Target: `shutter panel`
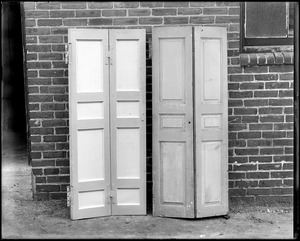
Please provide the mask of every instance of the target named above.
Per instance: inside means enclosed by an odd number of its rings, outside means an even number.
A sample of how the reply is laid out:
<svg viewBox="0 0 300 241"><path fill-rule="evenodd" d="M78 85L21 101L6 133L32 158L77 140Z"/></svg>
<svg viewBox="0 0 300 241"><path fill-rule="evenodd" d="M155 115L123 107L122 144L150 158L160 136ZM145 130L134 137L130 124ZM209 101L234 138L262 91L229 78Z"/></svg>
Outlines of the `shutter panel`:
<svg viewBox="0 0 300 241"><path fill-rule="evenodd" d="M145 95L146 78L145 67L145 29L124 29L122 30L109 30L110 40L110 53L111 57L110 76L111 77L110 86L111 128L111 167L112 169L111 176L113 196L112 215L146 215L146 138Z"/></svg>
<svg viewBox="0 0 300 241"><path fill-rule="evenodd" d="M153 46L153 58L152 62L153 70L153 95L152 99L153 103L153 189L153 215L158 216L179 217L190 218L194 217L194 208L193 139L193 112L192 81L192 27L164 27L162 28L153 28L152 40Z"/></svg>
<svg viewBox="0 0 300 241"><path fill-rule="evenodd" d="M195 45L195 111L196 153L196 189L197 217L204 217L228 214L228 176L227 172L228 164L228 117L227 94L227 35L226 28L218 27L195 27L195 37L194 41Z"/></svg>
<svg viewBox="0 0 300 241"><path fill-rule="evenodd" d="M71 183L71 219L77 219L94 217L107 215L111 215L111 209L110 200L107 198L109 189L110 177L110 167L109 162L110 158L109 131L109 97L108 74L108 67L105 63L105 58L107 54L107 46L108 34L107 30L69 29L70 54L69 69L69 102L70 116L69 120L70 132L70 161Z"/></svg>

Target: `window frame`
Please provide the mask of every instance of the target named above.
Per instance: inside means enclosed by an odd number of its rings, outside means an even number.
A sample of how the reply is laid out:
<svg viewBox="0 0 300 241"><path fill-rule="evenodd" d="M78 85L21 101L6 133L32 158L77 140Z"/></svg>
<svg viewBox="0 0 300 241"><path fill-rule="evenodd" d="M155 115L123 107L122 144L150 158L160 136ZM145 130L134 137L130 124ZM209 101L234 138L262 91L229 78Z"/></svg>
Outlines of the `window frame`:
<svg viewBox="0 0 300 241"><path fill-rule="evenodd" d="M241 2L240 5L240 14L241 18L240 25L240 52L242 53L257 52L272 52L273 49L274 51L274 47L280 49L286 50L287 49L291 49L291 47L294 43L294 37L292 36L287 35L287 37L283 38L266 37L262 38L246 38L245 33L245 12L246 2ZM286 2L287 5L290 2ZM288 11L289 11L289 7L287 7ZM287 12L288 15L290 13L288 12Z"/></svg>

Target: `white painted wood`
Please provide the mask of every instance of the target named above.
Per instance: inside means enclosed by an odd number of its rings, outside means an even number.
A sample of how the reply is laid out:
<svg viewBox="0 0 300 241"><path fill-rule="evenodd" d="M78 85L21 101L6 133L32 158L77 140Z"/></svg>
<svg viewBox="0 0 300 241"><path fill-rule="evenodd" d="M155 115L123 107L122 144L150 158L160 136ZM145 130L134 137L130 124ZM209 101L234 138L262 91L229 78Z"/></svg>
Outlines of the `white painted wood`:
<svg viewBox="0 0 300 241"><path fill-rule="evenodd" d="M103 103L101 102L92 102L88 103L82 102L78 102L77 107L77 118L78 120L83 119L102 119L104 118L103 107Z"/></svg>
<svg viewBox="0 0 300 241"><path fill-rule="evenodd" d="M76 69L77 87L77 92L96 92L100 91L103 92L103 48L106 46L103 46L103 40L97 40L93 39L93 40L78 39L76 43L76 54L77 56L76 61L76 65L81 67Z"/></svg>
<svg viewBox="0 0 300 241"><path fill-rule="evenodd" d="M195 71L195 129L196 151L196 217L206 217L211 216L224 215L228 213L228 176L227 172L228 168L228 115L227 92L227 33L226 28L220 27L195 27L194 44L195 42Z"/></svg>
<svg viewBox="0 0 300 241"><path fill-rule="evenodd" d="M70 116L69 120L70 132L70 165L71 205L71 219L77 219L111 215L111 205L105 201L105 197L109 195L110 173L110 169L109 106L108 66L104 64L107 53L108 39L108 34L107 30L78 29L69 29L69 43L70 48L69 75L69 106ZM99 108L99 104L100 102L103 108Z"/></svg>
<svg viewBox="0 0 300 241"><path fill-rule="evenodd" d="M153 216L159 216L178 217L193 218L195 201L194 196L194 176L193 153L193 107L192 84L192 27L163 27L159 28L153 28L152 39L153 54L152 65L152 75L153 79L152 96L153 128Z"/></svg>
<svg viewBox="0 0 300 241"><path fill-rule="evenodd" d="M116 67L116 86L118 91L125 91L132 90L139 91L140 87L140 79L141 75L139 67L140 63L140 57L141 57L139 52L140 48L140 41L136 39L116 39L115 44L114 42L115 48L115 53L116 59L115 63Z"/></svg>
<svg viewBox="0 0 300 241"><path fill-rule="evenodd" d="M110 40L111 61L110 76L110 99L111 121L111 164L112 172L111 178L113 194L112 215L146 215L146 125L145 114L146 110L145 105L146 68L145 57L145 29L123 29L121 30L109 30Z"/></svg>

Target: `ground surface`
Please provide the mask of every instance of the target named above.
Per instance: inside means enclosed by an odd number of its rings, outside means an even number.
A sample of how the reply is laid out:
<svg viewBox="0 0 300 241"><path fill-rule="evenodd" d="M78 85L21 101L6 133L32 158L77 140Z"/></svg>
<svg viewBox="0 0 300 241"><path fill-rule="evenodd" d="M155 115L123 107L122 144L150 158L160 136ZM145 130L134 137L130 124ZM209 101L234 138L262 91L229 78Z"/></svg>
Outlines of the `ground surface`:
<svg viewBox="0 0 300 241"><path fill-rule="evenodd" d="M120 239L138 238L163 239L168 238L184 239L188 238L199 239L237 239L258 239L262 238L271 239L289 239L293 238L293 212L292 208L287 206L273 207L260 206L256 207L250 206L241 206L231 207L229 219L218 217L194 220L167 218L154 217L150 214L146 216L114 216L72 221L70 217L69 209L66 205L66 201L36 201L32 200L32 196L30 172L30 168L27 164L27 158L25 154L25 146L20 145L10 148L5 148L2 152L2 238L7 239L27 239L62 238L66 239L87 238L113 238Z"/></svg>

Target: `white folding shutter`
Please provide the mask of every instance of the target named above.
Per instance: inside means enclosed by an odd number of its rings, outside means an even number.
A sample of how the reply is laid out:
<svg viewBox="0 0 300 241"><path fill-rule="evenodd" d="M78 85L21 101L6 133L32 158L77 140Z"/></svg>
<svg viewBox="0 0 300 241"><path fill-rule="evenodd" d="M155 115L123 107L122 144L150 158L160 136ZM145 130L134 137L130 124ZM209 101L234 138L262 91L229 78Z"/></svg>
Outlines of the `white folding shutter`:
<svg viewBox="0 0 300 241"><path fill-rule="evenodd" d="M153 58L152 62L153 72L152 96L153 126L153 211L154 216L181 217L190 218L194 218L194 198L193 129L192 62L192 27L163 27L161 28L153 28L152 38Z"/></svg>
<svg viewBox="0 0 300 241"><path fill-rule="evenodd" d="M78 219L102 216L111 214L111 207L110 200L107 198L109 189L110 177L110 167L109 162L110 158L109 129L109 97L108 74L108 67L105 63L105 58L107 55L107 50L108 30L69 29L69 37L70 55L69 68L69 103L70 116L69 120L70 130L70 157L71 191L71 219Z"/></svg>
<svg viewBox="0 0 300 241"><path fill-rule="evenodd" d="M227 35L226 28L218 27L195 27L194 43L195 43L195 129L196 139L196 198L197 208L196 217L204 217L228 214L228 176L227 172L228 164L228 119L227 88Z"/></svg>
<svg viewBox="0 0 300 241"><path fill-rule="evenodd" d="M145 97L146 76L145 69L145 29L124 29L122 30L109 30L110 48L111 63L110 70L110 97L111 135L111 163L112 201L112 215L146 215L146 138Z"/></svg>

